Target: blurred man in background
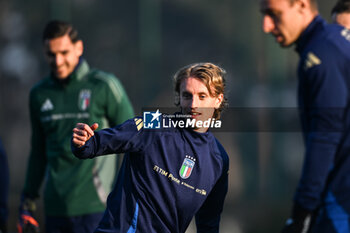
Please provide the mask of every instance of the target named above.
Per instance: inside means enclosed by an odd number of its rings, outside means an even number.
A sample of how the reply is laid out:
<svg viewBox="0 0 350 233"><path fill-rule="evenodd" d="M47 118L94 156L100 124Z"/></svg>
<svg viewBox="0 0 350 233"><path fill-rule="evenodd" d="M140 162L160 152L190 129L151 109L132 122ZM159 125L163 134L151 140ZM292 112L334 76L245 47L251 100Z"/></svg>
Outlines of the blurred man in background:
<svg viewBox="0 0 350 233"><path fill-rule="evenodd" d="M298 103L300 110L300 115L306 149L304 163L301 178L294 197L294 205L291 218L287 222L283 232L313 232L317 233L350 232L349 216L350 212L350 114L349 106L350 86L350 36L349 31L337 25L329 25L319 16L316 0L260 0L263 17L263 29L265 33L271 33L282 47L296 46L296 50L300 56L298 71L299 80L298 95Z"/></svg>
<svg viewBox="0 0 350 233"><path fill-rule="evenodd" d="M331 12L333 22L336 23L337 23L349 29L350 29L350 0L339 0L333 8Z"/></svg>
<svg viewBox="0 0 350 233"><path fill-rule="evenodd" d="M133 116L133 110L130 102L120 82L114 75L90 68L87 62L82 56L84 50L82 41L71 24L60 21L51 21L46 26L43 33L43 43L45 56L50 68L51 73L33 87L30 93L30 111L32 132L31 143L31 149L23 193L21 199L18 227L18 232L37 232L39 227L33 216L35 209L35 199L39 197L39 190L45 177L44 200L47 233L89 233L95 229L102 216L105 206L106 198L112 187L117 173L117 163L116 156L109 156L96 159L83 161L75 158L70 149L70 141L72 129L78 121L90 124L97 122L104 127L114 126L123 122Z"/></svg>
<svg viewBox="0 0 350 233"><path fill-rule="evenodd" d="M8 200L9 182L9 173L7 157L3 146L1 140L0 141L0 233L7 233L7 228L8 208L7 204Z"/></svg>

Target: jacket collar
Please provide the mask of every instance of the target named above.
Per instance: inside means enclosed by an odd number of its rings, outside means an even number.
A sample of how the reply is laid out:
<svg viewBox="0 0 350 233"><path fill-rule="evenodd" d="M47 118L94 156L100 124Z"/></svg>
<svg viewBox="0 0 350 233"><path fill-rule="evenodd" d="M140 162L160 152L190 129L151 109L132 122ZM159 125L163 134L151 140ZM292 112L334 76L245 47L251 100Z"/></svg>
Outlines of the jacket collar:
<svg viewBox="0 0 350 233"><path fill-rule="evenodd" d="M296 42L296 46L295 50L300 54L304 49L316 31L317 31L326 24L325 20L319 15L317 15L302 33Z"/></svg>
<svg viewBox="0 0 350 233"><path fill-rule="evenodd" d="M90 69L88 64L85 59L81 58L80 58L78 64L74 70L66 79L62 80L62 81L57 79L53 74L50 75L54 82L59 83L65 86L70 84L71 83L77 82L81 81L86 74L88 74L88 73Z"/></svg>

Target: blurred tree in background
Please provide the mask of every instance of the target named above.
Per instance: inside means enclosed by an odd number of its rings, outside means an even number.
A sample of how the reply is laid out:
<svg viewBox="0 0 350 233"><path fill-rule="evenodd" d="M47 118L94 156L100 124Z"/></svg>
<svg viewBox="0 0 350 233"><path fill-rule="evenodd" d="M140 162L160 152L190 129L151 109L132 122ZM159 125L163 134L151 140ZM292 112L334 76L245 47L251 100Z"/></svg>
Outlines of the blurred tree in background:
<svg viewBox="0 0 350 233"><path fill-rule="evenodd" d="M228 96L231 107L283 107L294 108L296 104L296 66L298 58L292 49L280 50L272 38L262 33L258 1L254 0L239 1L225 0L212 1L208 0L132 0L128 1L92 0L10 0L0 0L0 134L9 157L11 181L10 192L10 210L9 229L14 232L20 193L23 185L29 151L30 131L28 107L28 97L30 88L45 75L50 72L43 58L41 35L44 25L51 19L61 19L70 21L78 30L84 42L85 48L84 56L91 66L114 73L123 83L135 107L137 114L141 114L143 107L152 106L173 107L172 76L178 68L191 63L209 61L220 65L225 68L228 74ZM261 232L278 232L289 213L293 194L300 172L303 156L303 145L300 132L260 132L221 132L216 135L224 145L230 156L230 187L222 219L222 232L242 233ZM335 0L329 1L319 1L320 12L327 20ZM258 125L270 125L274 123L274 116L264 112L258 119ZM40 223L44 224L42 208L38 212ZM189 232L194 229L191 225Z"/></svg>

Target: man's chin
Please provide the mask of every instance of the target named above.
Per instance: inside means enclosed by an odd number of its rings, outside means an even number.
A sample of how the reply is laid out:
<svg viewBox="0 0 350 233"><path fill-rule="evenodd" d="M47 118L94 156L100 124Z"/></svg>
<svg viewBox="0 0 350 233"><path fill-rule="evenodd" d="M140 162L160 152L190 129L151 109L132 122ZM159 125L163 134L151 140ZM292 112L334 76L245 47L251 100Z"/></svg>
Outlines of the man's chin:
<svg viewBox="0 0 350 233"><path fill-rule="evenodd" d="M195 117L197 118L191 118L191 119L196 121L194 122L202 122L203 123L207 121L213 119L211 118L207 118Z"/></svg>
<svg viewBox="0 0 350 233"><path fill-rule="evenodd" d="M55 77L61 80L65 79L69 76L61 73L55 73Z"/></svg>
<svg viewBox="0 0 350 233"><path fill-rule="evenodd" d="M289 42L285 40L284 40L280 42L279 43L280 47L283 48L288 48L292 46L295 42L296 41L289 41Z"/></svg>
<svg viewBox="0 0 350 233"><path fill-rule="evenodd" d="M287 48L291 47L293 43L280 43L280 47L283 48Z"/></svg>

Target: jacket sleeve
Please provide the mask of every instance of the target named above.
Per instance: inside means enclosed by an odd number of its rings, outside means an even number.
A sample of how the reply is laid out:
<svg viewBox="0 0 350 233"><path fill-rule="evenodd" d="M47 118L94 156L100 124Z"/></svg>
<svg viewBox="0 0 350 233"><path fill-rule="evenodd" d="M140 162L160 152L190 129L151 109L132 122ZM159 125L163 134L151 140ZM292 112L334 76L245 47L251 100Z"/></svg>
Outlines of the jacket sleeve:
<svg viewBox="0 0 350 233"><path fill-rule="evenodd" d="M333 168L335 155L338 147L341 143L341 140L345 126L345 109L347 108L348 92L346 86L344 74L341 67L342 62L337 59L334 54L330 53L324 54L314 54L320 58L320 64L307 69L307 67L303 67L303 69L299 69L300 75L307 97L304 101L304 107L301 107L301 115L306 149L304 162L302 170L302 174L295 196L295 203L305 209L313 211L317 208L320 203L321 196L325 189L328 177Z"/></svg>
<svg viewBox="0 0 350 233"><path fill-rule="evenodd" d="M8 214L7 204L8 198L9 178L9 174L7 157L4 149L0 139L0 224L4 224L6 222Z"/></svg>
<svg viewBox="0 0 350 233"><path fill-rule="evenodd" d="M221 213L223 209L224 202L228 189L228 169L229 163L227 155L225 151L224 154L223 171L221 176L208 196L204 203L196 214L195 219L198 233L219 233L220 217Z"/></svg>
<svg viewBox="0 0 350 233"><path fill-rule="evenodd" d="M32 133L31 138L31 149L27 167L24 189L23 191L25 195L31 198L35 198L39 196L39 190L44 178L47 163L47 159L45 151L45 136L42 129L40 122L39 114L39 107L35 99L34 91L31 91L29 109L30 107L31 129Z"/></svg>
<svg viewBox="0 0 350 233"><path fill-rule="evenodd" d="M75 147L71 142L72 151L75 156L81 159L93 158L102 155L112 154L117 153L134 152L138 152L142 150L147 142L150 141L150 137L144 136L148 133L145 133L142 127L143 123L141 118L134 118L129 120L122 124L112 128L105 129L95 132L94 136L89 139L85 144L85 145L79 148Z"/></svg>
<svg viewBox="0 0 350 233"><path fill-rule="evenodd" d="M109 81L108 80L107 101L107 107L106 111L108 122L111 127L113 127L122 123L129 119L134 117L134 113L132 105L130 101L126 92L121 83L115 76L111 75Z"/></svg>

